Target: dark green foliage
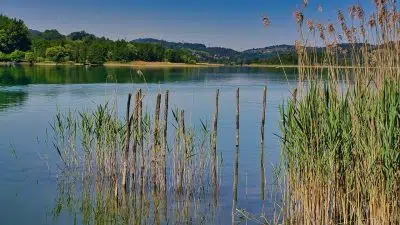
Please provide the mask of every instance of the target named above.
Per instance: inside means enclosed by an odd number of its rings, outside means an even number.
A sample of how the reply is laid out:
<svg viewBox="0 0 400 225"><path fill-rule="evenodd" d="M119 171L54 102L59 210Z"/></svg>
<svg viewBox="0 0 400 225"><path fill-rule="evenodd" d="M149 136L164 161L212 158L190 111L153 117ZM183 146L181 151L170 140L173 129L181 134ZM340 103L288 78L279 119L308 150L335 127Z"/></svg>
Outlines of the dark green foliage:
<svg viewBox="0 0 400 225"><path fill-rule="evenodd" d="M46 50L46 57L50 60L56 62L64 62L69 60L69 53L67 49L61 46L54 46L56 47L51 47Z"/></svg>
<svg viewBox="0 0 400 225"><path fill-rule="evenodd" d="M59 33L57 30L53 29L51 30L46 30L39 36L42 38L49 41L61 41L65 39L65 36Z"/></svg>
<svg viewBox="0 0 400 225"><path fill-rule="evenodd" d="M298 57L297 53L293 52L294 53L290 53L276 54L277 55L263 60L257 59L254 60L253 63L258 63L272 65L282 65L280 64L287 65L297 65L298 63Z"/></svg>
<svg viewBox="0 0 400 225"><path fill-rule="evenodd" d="M95 42L89 47L88 52L87 59L88 63L93 64L100 64L100 65L107 61L107 52L108 54L107 47L106 47L99 42Z"/></svg>
<svg viewBox="0 0 400 225"><path fill-rule="evenodd" d="M124 40L119 40L115 42L114 42L111 49L110 57L112 61L116 61L127 62L131 61L137 58L137 54L135 46L133 44L129 43Z"/></svg>
<svg viewBox="0 0 400 225"><path fill-rule="evenodd" d="M33 63L37 60L36 59L35 55L31 52L26 52L25 55L25 59L24 59L26 62Z"/></svg>
<svg viewBox="0 0 400 225"><path fill-rule="evenodd" d="M92 34L90 34L84 31L80 31L78 32L73 32L67 36L67 37L73 41L82 40L93 40L97 38Z"/></svg>
<svg viewBox="0 0 400 225"><path fill-rule="evenodd" d="M31 42L28 37L28 29L22 20L12 19L0 14L0 51L4 53L10 53L16 50L26 51L30 49Z"/></svg>
<svg viewBox="0 0 400 225"><path fill-rule="evenodd" d="M13 51L13 52L9 54L9 60L13 62L20 62L25 58L25 54L24 52L19 50L17 50Z"/></svg>

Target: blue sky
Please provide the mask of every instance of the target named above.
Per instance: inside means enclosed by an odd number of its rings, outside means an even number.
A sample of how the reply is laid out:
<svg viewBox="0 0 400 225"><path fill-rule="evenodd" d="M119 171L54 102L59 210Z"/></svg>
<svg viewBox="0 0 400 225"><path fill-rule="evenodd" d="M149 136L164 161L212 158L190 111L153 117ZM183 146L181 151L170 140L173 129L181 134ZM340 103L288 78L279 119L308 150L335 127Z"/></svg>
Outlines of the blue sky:
<svg viewBox="0 0 400 225"><path fill-rule="evenodd" d="M277 44L292 44L298 36L293 16L294 9L302 7L302 0L188 0L57 0L2 0L0 12L6 15L23 19L30 29L42 30L56 28L62 33L67 34L74 31L85 30L100 36L105 36L112 39L125 39L130 40L138 38L150 37L172 41L204 43L208 46L217 46L233 48L239 50L261 47ZM304 14L322 22L336 21L336 10L341 9L347 10L348 6L357 2L362 2L370 8L372 0L309 0L309 6ZM272 24L267 28L263 27L261 18L263 14L269 16ZM320 13L316 12L319 4L323 7L324 11Z"/></svg>

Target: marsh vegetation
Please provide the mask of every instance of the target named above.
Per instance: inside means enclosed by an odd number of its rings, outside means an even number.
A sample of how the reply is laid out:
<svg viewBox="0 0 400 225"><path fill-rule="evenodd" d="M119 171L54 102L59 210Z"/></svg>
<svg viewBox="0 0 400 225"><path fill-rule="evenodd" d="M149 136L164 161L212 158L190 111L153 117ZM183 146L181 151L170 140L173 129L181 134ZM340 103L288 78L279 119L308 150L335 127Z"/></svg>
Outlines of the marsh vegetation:
<svg viewBox="0 0 400 225"><path fill-rule="evenodd" d="M349 7L349 18L344 17L348 12L337 11L338 25L315 23L311 20L307 19L307 27L303 27L306 9L294 12L302 38L296 43L299 58L299 83L292 96L282 108L282 148L284 168L284 197L283 206L284 212L283 221L288 224L400 224L400 156L399 152L400 130L400 93L399 78L400 70L399 13L397 9L396 1L374 1L375 12L367 17L361 5L353 5ZM322 59L312 57L317 43L322 43L327 47ZM313 66L322 60L326 66L327 74L321 69ZM343 68L339 66L340 59L346 59L351 67ZM341 46L342 42L350 44L353 48L344 50Z"/></svg>

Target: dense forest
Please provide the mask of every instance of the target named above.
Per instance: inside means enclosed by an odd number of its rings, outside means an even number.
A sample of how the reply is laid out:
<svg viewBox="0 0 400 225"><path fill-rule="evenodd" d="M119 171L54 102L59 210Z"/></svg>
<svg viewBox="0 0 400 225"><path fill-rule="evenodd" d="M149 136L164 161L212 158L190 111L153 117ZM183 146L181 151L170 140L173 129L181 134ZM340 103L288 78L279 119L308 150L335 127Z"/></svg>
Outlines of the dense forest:
<svg viewBox="0 0 400 225"><path fill-rule="evenodd" d="M187 50L166 48L158 44L142 43L131 41L120 40L114 41L103 37L99 38L84 31L74 32L68 35L62 35L56 30L48 30L41 32L28 29L22 20L12 19L0 14L0 61L11 61L18 62L23 61L32 62L51 61L60 63L65 62L100 64L109 61L127 62L136 60L151 61L159 61L189 63L196 63L195 57Z"/></svg>
<svg viewBox="0 0 400 225"><path fill-rule="evenodd" d="M208 47L202 44L190 43L179 43L153 39L139 39L131 41L121 40L113 40L103 37L97 37L84 31L74 32L68 35L64 35L55 29L42 31L30 30L22 20L14 19L0 14L0 61L7 62L19 62L23 61L32 63L49 61L59 63L71 62L71 63L94 64L101 64L112 61L121 62L139 61L185 63L192 64L199 62L230 64L238 65L243 64L259 63L266 64L297 64L297 55L295 54L294 47L290 45L284 45L274 46L258 49L252 49L241 52L228 48L214 47Z"/></svg>

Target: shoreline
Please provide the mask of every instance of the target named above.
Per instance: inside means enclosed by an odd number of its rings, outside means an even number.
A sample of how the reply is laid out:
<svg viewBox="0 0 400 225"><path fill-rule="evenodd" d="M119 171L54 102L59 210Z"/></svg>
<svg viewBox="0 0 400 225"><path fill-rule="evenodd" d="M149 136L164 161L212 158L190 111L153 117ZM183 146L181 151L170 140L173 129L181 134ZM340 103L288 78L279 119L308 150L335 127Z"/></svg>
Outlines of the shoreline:
<svg viewBox="0 0 400 225"><path fill-rule="evenodd" d="M122 67L143 68L193 68L212 67L222 67L226 65L222 64L204 63L189 64L181 63L161 62L152 62L138 61L134 61L132 62L125 63L119 62L107 62L102 65L105 67Z"/></svg>
<svg viewBox="0 0 400 225"><path fill-rule="evenodd" d="M142 68L199 68L216 67L220 67L227 66L223 64L205 63L188 64L182 63L159 62L132 61L134 62L122 63L124 62L107 62L102 65L87 65L89 66L93 66L116 67L121 67ZM65 62L61 63L51 62L37 62L32 64L28 62L20 62L16 63L10 62L0 62L0 66L20 65L25 66L85 66L85 64L81 63Z"/></svg>
<svg viewBox="0 0 400 225"><path fill-rule="evenodd" d="M298 68L298 65L276 65L260 64L247 64L243 65L239 65L242 67L259 68Z"/></svg>

